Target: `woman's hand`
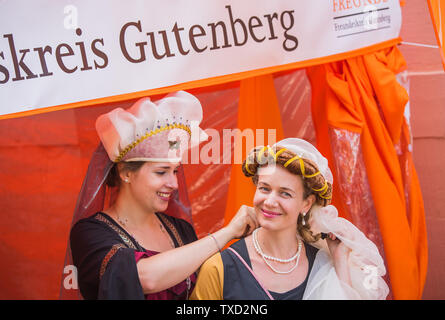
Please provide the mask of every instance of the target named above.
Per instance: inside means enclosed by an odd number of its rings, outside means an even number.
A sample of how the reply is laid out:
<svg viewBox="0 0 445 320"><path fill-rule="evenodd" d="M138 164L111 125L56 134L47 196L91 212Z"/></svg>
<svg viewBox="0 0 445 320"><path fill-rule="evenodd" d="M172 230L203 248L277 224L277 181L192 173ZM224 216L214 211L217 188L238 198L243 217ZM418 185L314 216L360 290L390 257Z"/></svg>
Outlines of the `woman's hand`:
<svg viewBox="0 0 445 320"><path fill-rule="evenodd" d="M231 232L233 238L241 238L250 235L255 229L259 227L259 225L254 208L244 205L242 205L236 214L229 223L227 227Z"/></svg>
<svg viewBox="0 0 445 320"><path fill-rule="evenodd" d="M139 278L141 282L144 293L152 293L161 291L171 287L182 281L199 268L205 260L209 258L224 247L230 240L243 237L253 232L259 225L253 208L243 205L231 220L228 225L212 234L212 236L204 237L198 240L183 246L162 252L145 259L139 260L137 264Z"/></svg>
<svg viewBox="0 0 445 320"><path fill-rule="evenodd" d="M335 269L337 274L340 279L350 285L351 283L349 272L348 263L348 257L351 250L341 241L337 239L335 235L329 232L329 236L326 239L327 244L331 255L333 259Z"/></svg>
<svg viewBox="0 0 445 320"><path fill-rule="evenodd" d="M335 262L340 262L347 261L348 256L350 249L342 242L338 239L336 237L333 233L329 233L327 238L326 239L329 250L334 261Z"/></svg>

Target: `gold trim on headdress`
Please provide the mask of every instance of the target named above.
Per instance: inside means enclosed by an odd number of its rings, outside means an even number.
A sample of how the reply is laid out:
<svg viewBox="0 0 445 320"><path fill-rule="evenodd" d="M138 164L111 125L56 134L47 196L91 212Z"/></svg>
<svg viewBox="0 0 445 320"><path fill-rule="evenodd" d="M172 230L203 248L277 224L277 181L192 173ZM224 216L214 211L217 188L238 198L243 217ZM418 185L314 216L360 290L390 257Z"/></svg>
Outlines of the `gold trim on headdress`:
<svg viewBox="0 0 445 320"><path fill-rule="evenodd" d="M287 149L285 148L283 148L279 150L274 156L275 161L276 161L279 155L285 151L287 151Z"/></svg>
<svg viewBox="0 0 445 320"><path fill-rule="evenodd" d="M329 200L332 199L332 196L326 197L320 194L317 195L321 197L321 198Z"/></svg>
<svg viewBox="0 0 445 320"><path fill-rule="evenodd" d="M312 178L322 173L318 170L316 173L307 175L305 172L305 168L303 159L296 155L284 163L286 164L282 165L287 168L289 164L296 160L299 160L300 167L301 173L304 178ZM285 148L281 148L277 153L274 153L270 146L263 146L258 154L258 162L261 163L262 157L266 149L268 150L269 154L271 154L275 161L276 162L279 155L285 151L291 151ZM325 199L331 199L333 196L325 197L324 195L328 190L328 186L326 178L324 178L325 182L322 188L318 189L312 188L311 189L316 192L322 192L318 196ZM248 168L248 157L246 158L245 169L249 174L254 175Z"/></svg>
<svg viewBox="0 0 445 320"><path fill-rule="evenodd" d="M286 167L295 160L299 159L299 158L298 156L294 156L294 157L288 160L284 165L284 167Z"/></svg>
<svg viewBox="0 0 445 320"><path fill-rule="evenodd" d="M261 163L262 161L262 157L266 149L268 150L269 154L271 154L274 158L275 160L275 154L271 148L269 147L271 146L264 146L260 151L258 154L258 162Z"/></svg>
<svg viewBox="0 0 445 320"><path fill-rule="evenodd" d="M247 156L245 163L245 168L248 173L252 175L254 175L254 173L252 173L248 167L249 163L248 162L248 158Z"/></svg>
<svg viewBox="0 0 445 320"><path fill-rule="evenodd" d="M191 131L189 127L185 125L181 124L170 124L151 131L147 133L127 146L124 150L121 151L119 155L114 161L115 162L120 162L125 155L134 148L140 143L146 139L152 136L167 130L173 129L177 128L185 130L189 135L191 135Z"/></svg>

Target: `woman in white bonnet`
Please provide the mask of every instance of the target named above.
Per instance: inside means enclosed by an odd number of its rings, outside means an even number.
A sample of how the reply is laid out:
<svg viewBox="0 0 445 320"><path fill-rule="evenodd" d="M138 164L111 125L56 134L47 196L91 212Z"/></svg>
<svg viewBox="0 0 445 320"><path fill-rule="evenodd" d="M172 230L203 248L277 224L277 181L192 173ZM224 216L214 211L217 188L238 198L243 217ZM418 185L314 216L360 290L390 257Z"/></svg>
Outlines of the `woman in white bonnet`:
<svg viewBox="0 0 445 320"><path fill-rule="evenodd" d="M249 234L258 226L253 210L243 207L226 227L198 240L183 202L185 192L181 177L181 156L187 149L194 123L199 125L202 119L202 109L199 100L190 94L181 90L153 103L149 98L140 99L127 110L119 108L97 118L96 127L101 144L93 155L76 207L70 237L70 247L67 264L71 263L77 268L80 293L84 299L188 299L196 280L196 272L204 261L215 253L229 241ZM105 184L115 189L111 196L111 205L105 206Z"/></svg>
<svg viewBox="0 0 445 320"><path fill-rule="evenodd" d="M271 147L267 146L254 148L243 164L243 172L247 177L251 177L256 188L253 204L258 221L261 227L255 230L252 235L240 240L221 253L217 253L203 264L191 299L259 300L264 299L385 299L389 290L382 277L385 273L383 261L375 245L349 221L339 217L335 208L331 204L333 178L326 159L309 143L301 139L289 138L281 141Z"/></svg>

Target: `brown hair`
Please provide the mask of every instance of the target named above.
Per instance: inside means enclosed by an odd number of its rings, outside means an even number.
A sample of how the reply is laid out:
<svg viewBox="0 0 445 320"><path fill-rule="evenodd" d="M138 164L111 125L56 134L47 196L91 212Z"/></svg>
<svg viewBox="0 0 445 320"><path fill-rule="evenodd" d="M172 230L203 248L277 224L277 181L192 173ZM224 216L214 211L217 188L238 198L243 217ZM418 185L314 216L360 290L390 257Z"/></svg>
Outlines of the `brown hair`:
<svg viewBox="0 0 445 320"><path fill-rule="evenodd" d="M119 162L114 164L109 173L106 179L106 185L109 187L120 187L121 183L121 179L119 173L127 171L134 172L138 171L145 163L145 161L132 161L128 162Z"/></svg>
<svg viewBox="0 0 445 320"><path fill-rule="evenodd" d="M293 152L284 148L277 146L275 153L279 155L275 158L272 150L259 147L255 148L248 156L244 162L242 168L243 172L246 177L252 177L252 181L257 185L258 179L257 171L260 167L266 165L271 162L258 161L260 159L269 159L274 156L274 162L279 165L286 168L290 173L301 176L303 183L304 190L303 195L303 199L307 199L311 195L315 195L315 204L322 206L326 206L331 203L332 191L332 185L326 181L322 174L316 174L319 170L316 164L312 161L307 159L301 158L293 160L285 167L285 165L288 161L296 156ZM299 214L297 221L297 229L304 240L309 243L319 241L321 234L314 235L310 229L309 221L311 214L309 210L304 217L305 224L303 226L303 215ZM284 150L280 152L283 148Z"/></svg>

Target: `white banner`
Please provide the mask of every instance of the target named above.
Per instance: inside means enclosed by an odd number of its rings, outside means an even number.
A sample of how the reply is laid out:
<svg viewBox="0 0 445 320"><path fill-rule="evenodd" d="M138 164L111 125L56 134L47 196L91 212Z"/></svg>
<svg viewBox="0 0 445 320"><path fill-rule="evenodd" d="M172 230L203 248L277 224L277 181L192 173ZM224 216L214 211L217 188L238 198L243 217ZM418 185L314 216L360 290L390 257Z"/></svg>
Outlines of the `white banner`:
<svg viewBox="0 0 445 320"><path fill-rule="evenodd" d="M136 0L129 1L109 0L57 0L0 0L0 115L19 112L147 90L208 78L320 58L354 50L397 38L401 27L401 12L398 0L245 0L241 1L177 0L158 1Z"/></svg>

